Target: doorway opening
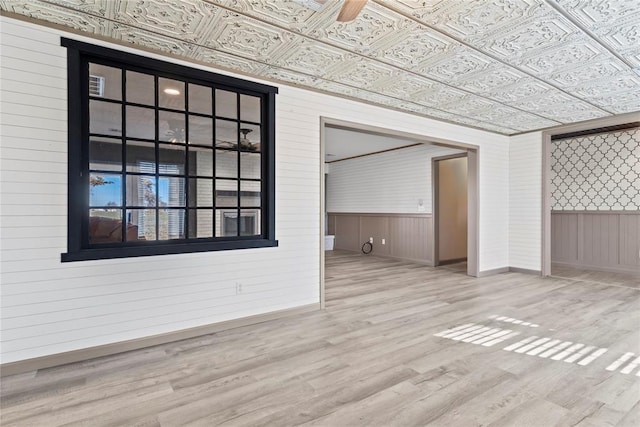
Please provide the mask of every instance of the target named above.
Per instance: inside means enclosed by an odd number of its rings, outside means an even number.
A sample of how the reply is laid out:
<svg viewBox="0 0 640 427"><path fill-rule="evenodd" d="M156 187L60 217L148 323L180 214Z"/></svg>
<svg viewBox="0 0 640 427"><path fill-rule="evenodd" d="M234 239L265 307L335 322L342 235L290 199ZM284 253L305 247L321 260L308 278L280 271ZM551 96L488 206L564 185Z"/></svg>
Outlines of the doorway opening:
<svg viewBox="0 0 640 427"><path fill-rule="evenodd" d="M463 267L467 260L468 186L468 161L466 153L441 157L432 158L433 213L434 227L434 266L454 264L459 264Z"/></svg>
<svg viewBox="0 0 640 427"><path fill-rule="evenodd" d="M460 273L478 277L478 219L478 146L334 119L321 118L320 127L321 142L320 147L321 166L320 171L320 270L321 274L320 299L324 308L324 290L325 256L338 253L325 251L331 249L360 257L382 257L431 266L436 265L434 254L434 209L432 178L432 159L438 157L460 158L464 162L466 186L462 194L465 204L462 233L455 233L466 240L462 245L464 253L456 257L467 261ZM384 147L380 142L384 140L391 145ZM336 135L342 138L335 144ZM366 246L367 251L360 250ZM441 257L438 262L446 260Z"/></svg>

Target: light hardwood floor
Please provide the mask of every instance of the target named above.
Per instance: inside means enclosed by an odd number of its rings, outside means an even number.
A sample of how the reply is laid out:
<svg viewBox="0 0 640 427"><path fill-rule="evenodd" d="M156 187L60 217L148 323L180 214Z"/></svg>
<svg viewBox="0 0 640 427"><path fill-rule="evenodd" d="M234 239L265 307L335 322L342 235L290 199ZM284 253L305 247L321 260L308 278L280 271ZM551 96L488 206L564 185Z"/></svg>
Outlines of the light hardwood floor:
<svg viewBox="0 0 640 427"><path fill-rule="evenodd" d="M477 279L464 276L456 266L437 268L337 251L327 253L326 310L221 332L216 334L104 358L6 378L2 382L2 426L110 425L165 426L285 426L289 425L346 426L368 425L391 426L433 425L438 426L639 426L640 418L640 362L640 290L629 287L511 273Z"/></svg>

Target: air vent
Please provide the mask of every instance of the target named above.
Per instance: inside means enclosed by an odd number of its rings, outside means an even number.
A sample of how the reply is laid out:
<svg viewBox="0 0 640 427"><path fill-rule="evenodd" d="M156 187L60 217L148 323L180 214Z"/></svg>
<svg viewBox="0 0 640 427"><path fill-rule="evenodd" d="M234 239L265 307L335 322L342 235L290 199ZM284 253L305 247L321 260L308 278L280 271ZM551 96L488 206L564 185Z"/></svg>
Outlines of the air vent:
<svg viewBox="0 0 640 427"><path fill-rule="evenodd" d="M104 84L105 78L101 76L91 75L89 77L89 95L93 96L104 97Z"/></svg>

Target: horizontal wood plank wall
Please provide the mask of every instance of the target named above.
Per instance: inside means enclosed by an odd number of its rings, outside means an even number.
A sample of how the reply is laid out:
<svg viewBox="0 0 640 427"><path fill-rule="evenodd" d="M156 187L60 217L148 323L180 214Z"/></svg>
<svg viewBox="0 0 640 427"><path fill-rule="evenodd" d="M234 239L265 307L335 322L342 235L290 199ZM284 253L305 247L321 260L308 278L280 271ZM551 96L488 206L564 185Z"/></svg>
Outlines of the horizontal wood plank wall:
<svg viewBox="0 0 640 427"><path fill-rule="evenodd" d="M552 263L580 267L627 273L640 273L640 211L552 211L551 218L551 255Z"/></svg>
<svg viewBox="0 0 640 427"><path fill-rule="evenodd" d="M354 251L360 251L363 244L373 238L374 242L372 254L429 264L433 265L433 234L433 220L431 214L410 214L328 213L329 233L335 235L335 249ZM382 239L386 241L382 245Z"/></svg>

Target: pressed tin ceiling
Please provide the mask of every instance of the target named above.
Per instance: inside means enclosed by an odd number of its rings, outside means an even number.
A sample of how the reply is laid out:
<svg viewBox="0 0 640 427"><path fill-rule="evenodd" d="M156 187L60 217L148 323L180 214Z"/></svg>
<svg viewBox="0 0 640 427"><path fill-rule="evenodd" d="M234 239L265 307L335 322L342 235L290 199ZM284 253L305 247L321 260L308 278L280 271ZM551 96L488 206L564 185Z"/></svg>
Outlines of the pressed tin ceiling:
<svg viewBox="0 0 640 427"><path fill-rule="evenodd" d="M253 75L358 99L388 107L508 135L617 114L640 111L640 0L370 0L354 22L342 23L335 21L343 2L328 0L319 12L291 0L0 0L0 9L41 21L67 26L80 31Z"/></svg>

